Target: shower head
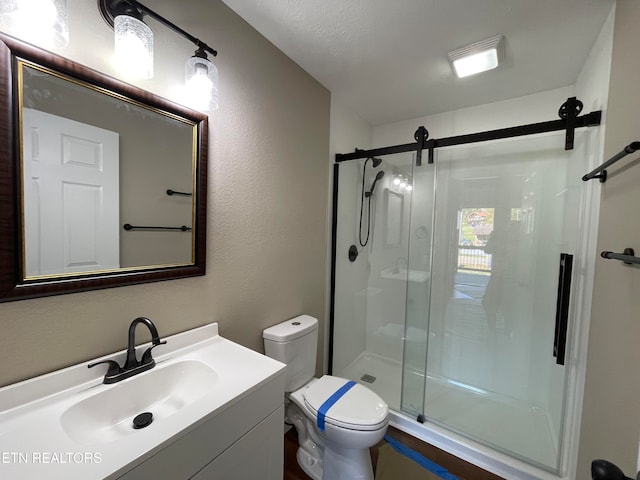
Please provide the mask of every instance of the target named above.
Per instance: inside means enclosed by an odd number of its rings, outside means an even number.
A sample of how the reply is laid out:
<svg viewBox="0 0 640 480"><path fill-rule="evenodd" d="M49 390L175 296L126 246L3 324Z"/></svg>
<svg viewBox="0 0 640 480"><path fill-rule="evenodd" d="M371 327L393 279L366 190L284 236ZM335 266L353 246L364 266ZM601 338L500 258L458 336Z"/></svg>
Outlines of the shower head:
<svg viewBox="0 0 640 480"><path fill-rule="evenodd" d="M376 168L380 165L382 161L380 158L372 157L367 157L364 163L364 169L366 169L367 162L370 160L372 161L372 164L374 168Z"/></svg>
<svg viewBox="0 0 640 480"><path fill-rule="evenodd" d="M365 193L365 196L368 197L372 196L377 182L382 179L384 175L384 171L379 171L374 179L373 183L372 183L370 191Z"/></svg>

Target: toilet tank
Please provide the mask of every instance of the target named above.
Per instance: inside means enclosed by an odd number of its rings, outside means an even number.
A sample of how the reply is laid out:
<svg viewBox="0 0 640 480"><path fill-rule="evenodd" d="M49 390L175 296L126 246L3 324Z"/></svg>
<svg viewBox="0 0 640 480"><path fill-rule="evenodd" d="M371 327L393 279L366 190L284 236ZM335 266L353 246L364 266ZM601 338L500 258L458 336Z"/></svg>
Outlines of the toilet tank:
<svg viewBox="0 0 640 480"><path fill-rule="evenodd" d="M317 319L308 315L302 315L263 330L263 337L266 355L286 364L285 375L285 392L291 392L297 390L310 380L315 375L318 328L318 323Z"/></svg>

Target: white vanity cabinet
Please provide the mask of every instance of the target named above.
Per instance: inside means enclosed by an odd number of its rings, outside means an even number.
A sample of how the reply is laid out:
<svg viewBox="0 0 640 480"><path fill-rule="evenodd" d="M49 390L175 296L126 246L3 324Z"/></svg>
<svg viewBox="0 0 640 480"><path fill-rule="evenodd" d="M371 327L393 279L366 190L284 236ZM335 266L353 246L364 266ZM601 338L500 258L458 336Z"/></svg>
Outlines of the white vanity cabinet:
<svg viewBox="0 0 640 480"><path fill-rule="evenodd" d="M87 363L108 360L123 364L127 352L123 351L0 388L0 452L4 452L0 467L0 479L99 480L281 480L283 475L283 445L285 365L219 336L217 323L213 323L167 337L167 343L154 349L155 367L114 384L104 384L104 371L87 367ZM153 422L143 428L134 429L133 418L145 412L153 413ZM150 347L146 344L139 347L139 351Z"/></svg>
<svg viewBox="0 0 640 480"><path fill-rule="evenodd" d="M194 480L243 480L250 479L283 480L283 417L284 407L276 411L246 434L191 479Z"/></svg>
<svg viewBox="0 0 640 480"><path fill-rule="evenodd" d="M216 413L155 453L122 475L111 477L121 480L147 480L151 479L194 480L281 480L283 476L284 448L283 443L284 408L283 403L283 375L269 380L221 412Z"/></svg>

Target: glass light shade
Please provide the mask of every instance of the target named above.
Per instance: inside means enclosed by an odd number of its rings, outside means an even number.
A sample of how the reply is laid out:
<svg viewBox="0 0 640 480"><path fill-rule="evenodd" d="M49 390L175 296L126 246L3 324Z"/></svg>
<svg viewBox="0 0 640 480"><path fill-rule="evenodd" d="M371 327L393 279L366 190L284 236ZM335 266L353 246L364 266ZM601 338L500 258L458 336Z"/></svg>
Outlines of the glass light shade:
<svg viewBox="0 0 640 480"><path fill-rule="evenodd" d="M496 49L493 48L488 50L455 60L453 63L457 76L461 78L496 68L498 65L498 54Z"/></svg>
<svg viewBox="0 0 640 480"><path fill-rule="evenodd" d="M197 56L193 56L187 60L185 67L185 88L187 99L187 103L192 107L199 110L212 111L217 109L219 105L218 90L218 71L214 64L207 59Z"/></svg>
<svg viewBox="0 0 640 480"><path fill-rule="evenodd" d="M400 186L401 180L398 176L394 176L393 181L393 185L398 186L399 184Z"/></svg>
<svg viewBox="0 0 640 480"><path fill-rule="evenodd" d="M115 48L115 60L118 67L122 74L130 78L141 79L148 79L153 77L153 33L149 27L142 21L130 16L124 15L114 17Z"/></svg>
<svg viewBox="0 0 640 480"><path fill-rule="evenodd" d="M69 40L69 35L66 0L0 0L0 25L6 32L26 41L45 48L49 47L60 48L67 47Z"/></svg>

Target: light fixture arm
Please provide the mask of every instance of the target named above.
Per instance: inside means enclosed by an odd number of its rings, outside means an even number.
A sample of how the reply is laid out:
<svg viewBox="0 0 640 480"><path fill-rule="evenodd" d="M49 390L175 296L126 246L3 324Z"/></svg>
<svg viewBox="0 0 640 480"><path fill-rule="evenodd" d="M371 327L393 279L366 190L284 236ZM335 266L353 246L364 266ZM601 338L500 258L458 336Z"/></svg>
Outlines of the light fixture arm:
<svg viewBox="0 0 640 480"><path fill-rule="evenodd" d="M199 50L203 50L217 57L217 51L165 18L136 0L98 0L99 8L102 15L106 22L113 27L113 18L119 14L125 13L132 16L147 15L151 17L168 28L179 34L197 46Z"/></svg>

